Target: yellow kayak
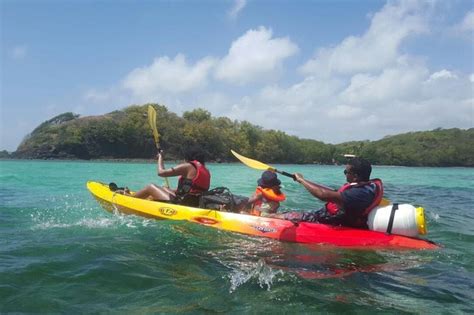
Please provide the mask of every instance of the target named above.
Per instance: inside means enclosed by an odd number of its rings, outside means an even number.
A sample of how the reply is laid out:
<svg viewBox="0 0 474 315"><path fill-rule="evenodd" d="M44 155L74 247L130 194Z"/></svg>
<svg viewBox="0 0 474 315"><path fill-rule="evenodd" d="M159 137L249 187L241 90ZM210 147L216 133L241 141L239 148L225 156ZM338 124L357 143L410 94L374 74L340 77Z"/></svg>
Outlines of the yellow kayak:
<svg viewBox="0 0 474 315"><path fill-rule="evenodd" d="M128 214L133 214L149 218L173 220L184 220L223 230L241 233L249 235L276 239L282 241L304 243L327 244L345 247L430 249L440 248L435 243L423 239L374 231L306 222L295 223L285 220L207 209L196 208L187 206L136 198L111 191L108 185L100 182L89 181L86 186L103 208L111 212L116 211Z"/></svg>

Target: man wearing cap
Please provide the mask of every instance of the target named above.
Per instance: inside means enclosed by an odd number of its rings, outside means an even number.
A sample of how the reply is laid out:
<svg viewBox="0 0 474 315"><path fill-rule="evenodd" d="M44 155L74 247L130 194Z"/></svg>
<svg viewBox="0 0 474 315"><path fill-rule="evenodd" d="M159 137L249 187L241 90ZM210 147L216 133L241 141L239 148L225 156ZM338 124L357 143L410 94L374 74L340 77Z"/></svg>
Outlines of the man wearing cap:
<svg viewBox="0 0 474 315"><path fill-rule="evenodd" d="M302 185L315 197L326 202L324 207L316 211L299 213L295 212L284 214L284 218L289 220L296 221L316 222L334 225L340 225L367 229L367 217L369 212L380 203L383 193L383 189L382 182L378 179L370 180L370 176L372 168L370 164L367 160L360 158L352 158L348 162L344 171L347 183L336 191L324 186L313 183L305 179L302 174L295 174L295 180Z"/></svg>

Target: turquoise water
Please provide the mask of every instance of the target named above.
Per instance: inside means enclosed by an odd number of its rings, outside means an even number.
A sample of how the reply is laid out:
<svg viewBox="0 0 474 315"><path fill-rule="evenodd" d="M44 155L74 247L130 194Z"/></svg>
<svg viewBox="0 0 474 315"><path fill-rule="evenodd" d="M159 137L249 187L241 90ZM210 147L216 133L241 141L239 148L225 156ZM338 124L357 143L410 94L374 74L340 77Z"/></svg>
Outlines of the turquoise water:
<svg viewBox="0 0 474 315"><path fill-rule="evenodd" d="M384 180L387 197L395 201L424 205L428 223L428 238L445 246L438 251L353 250L285 243L215 230L185 222L157 221L134 216L114 215L103 210L89 194L85 186L87 180L110 181L136 189L150 182L163 183L155 176L155 165L150 163L120 163L33 161L0 161L0 312L43 313L325 313L444 314L472 313L474 309L474 223L473 201L474 168L428 168L374 167L373 176ZM251 195L260 172L238 164L209 164L213 177L212 186L227 186L236 194ZM276 165L283 170L303 173L308 179L336 187L344 181L343 166ZM281 177L288 200L283 207L289 209L317 209L321 204L290 179Z"/></svg>

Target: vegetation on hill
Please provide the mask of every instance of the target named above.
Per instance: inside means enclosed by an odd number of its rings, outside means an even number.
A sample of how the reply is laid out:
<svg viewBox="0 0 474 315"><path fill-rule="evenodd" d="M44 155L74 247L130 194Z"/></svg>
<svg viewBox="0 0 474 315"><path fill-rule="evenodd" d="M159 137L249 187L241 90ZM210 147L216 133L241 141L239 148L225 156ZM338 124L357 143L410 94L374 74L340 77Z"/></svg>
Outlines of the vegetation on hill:
<svg viewBox="0 0 474 315"><path fill-rule="evenodd" d="M415 166L474 166L474 129L463 130L457 129L438 129L430 131L408 133L389 137L376 141L357 141L333 145L314 140L298 138L277 130L265 130L248 122L233 121L224 117L212 117L208 111L201 109L186 112L180 117L162 105L152 104L157 112L157 123L161 145L166 152L166 157L170 159L181 159L182 148L194 144L199 145L206 153L209 161L236 161L230 153L231 148L246 156L269 163L319 163L323 164L344 163L343 154L349 153L367 158L374 164ZM25 139L11 156L17 158L62 159L149 159L154 157L156 151L147 118L147 104L141 106L135 105L100 116L81 117L72 113L64 113L41 124Z"/></svg>

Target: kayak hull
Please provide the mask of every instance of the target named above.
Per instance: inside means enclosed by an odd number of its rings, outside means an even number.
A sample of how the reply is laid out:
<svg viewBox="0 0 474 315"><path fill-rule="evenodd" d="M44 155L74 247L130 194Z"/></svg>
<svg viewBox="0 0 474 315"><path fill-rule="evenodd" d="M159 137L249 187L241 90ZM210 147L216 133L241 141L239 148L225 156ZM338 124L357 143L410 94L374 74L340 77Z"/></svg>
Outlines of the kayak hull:
<svg viewBox="0 0 474 315"><path fill-rule="evenodd" d="M427 240L367 230L321 224L317 223L301 222L297 224L287 220L220 211L208 209L203 209L167 203L135 198L110 191L108 185L98 182L88 181L87 188L103 208L111 212L116 211L128 214L133 214L149 218L173 220L184 220L223 230L261 237L266 237L282 241L311 244L324 244L344 247L377 248L422 249L436 249L440 247L432 242Z"/></svg>

